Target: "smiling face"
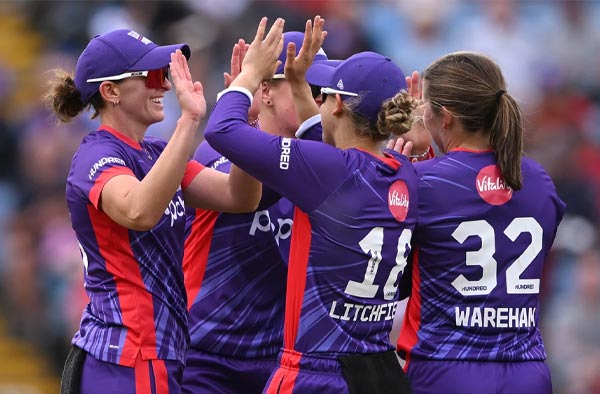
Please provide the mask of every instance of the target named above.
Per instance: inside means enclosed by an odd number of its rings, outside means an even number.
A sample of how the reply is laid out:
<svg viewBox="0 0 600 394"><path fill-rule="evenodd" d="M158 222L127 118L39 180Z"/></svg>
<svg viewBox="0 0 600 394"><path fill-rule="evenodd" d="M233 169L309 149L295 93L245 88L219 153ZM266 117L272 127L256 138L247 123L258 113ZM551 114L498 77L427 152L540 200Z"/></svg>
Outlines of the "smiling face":
<svg viewBox="0 0 600 394"><path fill-rule="evenodd" d="M133 78L127 78L118 84L119 96L119 109L128 115L130 121L133 121L138 124L147 127L164 119L164 107L163 102L164 94L173 87L167 78L160 88L150 88L146 86L146 82L144 77L135 77Z"/></svg>

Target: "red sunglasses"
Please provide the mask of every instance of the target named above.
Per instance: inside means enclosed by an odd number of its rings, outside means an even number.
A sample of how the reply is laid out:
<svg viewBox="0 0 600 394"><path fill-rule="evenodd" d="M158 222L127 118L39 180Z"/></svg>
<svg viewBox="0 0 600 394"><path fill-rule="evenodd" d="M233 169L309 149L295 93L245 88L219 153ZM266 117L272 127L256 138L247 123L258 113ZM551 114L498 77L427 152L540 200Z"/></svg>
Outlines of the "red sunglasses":
<svg viewBox="0 0 600 394"><path fill-rule="evenodd" d="M169 67L164 67L160 69L149 70L145 80L146 87L153 89L159 89L163 87L168 76L169 71Z"/></svg>
<svg viewBox="0 0 600 394"><path fill-rule="evenodd" d="M168 77L169 67L167 66L162 68L146 71L137 71L127 72L117 75L107 77L95 78L87 79L88 84L90 82L113 81L120 80L131 77L145 77L145 84L147 88L154 89L161 89L164 85Z"/></svg>

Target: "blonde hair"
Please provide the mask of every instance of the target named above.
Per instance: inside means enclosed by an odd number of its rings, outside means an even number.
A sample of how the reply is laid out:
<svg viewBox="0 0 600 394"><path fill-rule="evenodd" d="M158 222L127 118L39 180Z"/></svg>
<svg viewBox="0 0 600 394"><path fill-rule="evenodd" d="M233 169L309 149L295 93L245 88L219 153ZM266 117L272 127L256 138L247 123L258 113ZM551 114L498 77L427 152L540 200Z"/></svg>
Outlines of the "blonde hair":
<svg viewBox="0 0 600 394"><path fill-rule="evenodd" d="M411 128L413 120L412 111L417 107L418 101L403 90L399 92L393 97L384 101L380 108L376 122L372 122L366 117L355 111L362 98L359 97L347 99L344 103L344 108L349 114L354 125L359 131L360 135L369 135L373 141L382 141L387 140L392 133L398 136L408 132Z"/></svg>

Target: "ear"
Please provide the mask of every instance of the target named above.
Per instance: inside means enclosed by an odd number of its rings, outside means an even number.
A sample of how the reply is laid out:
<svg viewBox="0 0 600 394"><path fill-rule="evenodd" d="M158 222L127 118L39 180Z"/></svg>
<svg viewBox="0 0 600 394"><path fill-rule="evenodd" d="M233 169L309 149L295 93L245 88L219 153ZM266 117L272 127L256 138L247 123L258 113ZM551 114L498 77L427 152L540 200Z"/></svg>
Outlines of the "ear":
<svg viewBox="0 0 600 394"><path fill-rule="evenodd" d="M452 126L454 122L454 116L444 107L442 107L442 127L445 129L450 129Z"/></svg>
<svg viewBox="0 0 600 394"><path fill-rule="evenodd" d="M118 85L109 81L103 81L100 86L99 89L100 94L105 101L112 102L119 101L120 93Z"/></svg>
<svg viewBox="0 0 600 394"><path fill-rule="evenodd" d="M270 84L267 82L261 82L261 87L260 85L261 93L261 98L262 104L269 107L273 105L273 98L271 97L271 93Z"/></svg>
<svg viewBox="0 0 600 394"><path fill-rule="evenodd" d="M332 114L337 116L341 116L344 112L343 102L340 95L339 94L335 94L335 98L336 102L335 103L335 107L332 113Z"/></svg>

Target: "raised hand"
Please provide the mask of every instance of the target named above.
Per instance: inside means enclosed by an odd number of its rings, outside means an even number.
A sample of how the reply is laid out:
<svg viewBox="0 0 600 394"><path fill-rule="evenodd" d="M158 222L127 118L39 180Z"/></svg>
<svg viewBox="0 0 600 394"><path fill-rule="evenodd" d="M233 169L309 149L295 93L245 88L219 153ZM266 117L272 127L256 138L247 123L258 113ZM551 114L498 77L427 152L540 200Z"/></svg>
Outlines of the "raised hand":
<svg viewBox="0 0 600 394"><path fill-rule="evenodd" d="M237 78L232 82L231 86L237 86L244 87L254 93L258 88L261 81L271 79L279 63L278 58L283 46L283 36L284 20L278 17L265 37L267 18L263 17L259 24L256 35L245 55L242 62L241 72Z"/></svg>
<svg viewBox="0 0 600 394"><path fill-rule="evenodd" d="M305 32L303 42L297 56L295 55L296 51L295 44L291 41L286 49L286 61L284 71L286 79L291 83L297 83L304 82L306 73L313 61L316 55L321 48L327 33L323 28L325 20L318 15L314 19L314 24L308 19L305 25Z"/></svg>
<svg viewBox="0 0 600 394"><path fill-rule="evenodd" d="M194 121L198 122L206 116L206 102L203 93L203 87L201 83L197 81L192 81L191 74L185 57L179 49L176 52L171 54L170 70L177 98L181 108L182 116L188 117Z"/></svg>
<svg viewBox="0 0 600 394"><path fill-rule="evenodd" d="M249 45L245 43L244 39L239 39L237 43L233 47L231 59L230 64L230 72L224 72L224 87L228 88L233 80L240 74L242 62Z"/></svg>
<svg viewBox="0 0 600 394"><path fill-rule="evenodd" d="M408 93L413 97L419 100L423 99L422 98L422 90L419 72L417 71L413 71L412 75L405 77L408 90Z"/></svg>
<svg viewBox="0 0 600 394"><path fill-rule="evenodd" d="M414 144L410 141L406 141L400 137L396 139L396 140L392 139L387 142L386 147L387 149L394 150L399 153L409 158Z"/></svg>
<svg viewBox="0 0 600 394"><path fill-rule="evenodd" d="M231 85L232 81L241 73L241 66L246 53L250 45L246 43L244 39L239 39L237 43L233 47L230 65L230 73L226 72L224 74L224 87L227 88ZM257 119L260 111L260 92L258 89L251 106L249 109L248 114L249 121L253 121Z"/></svg>

